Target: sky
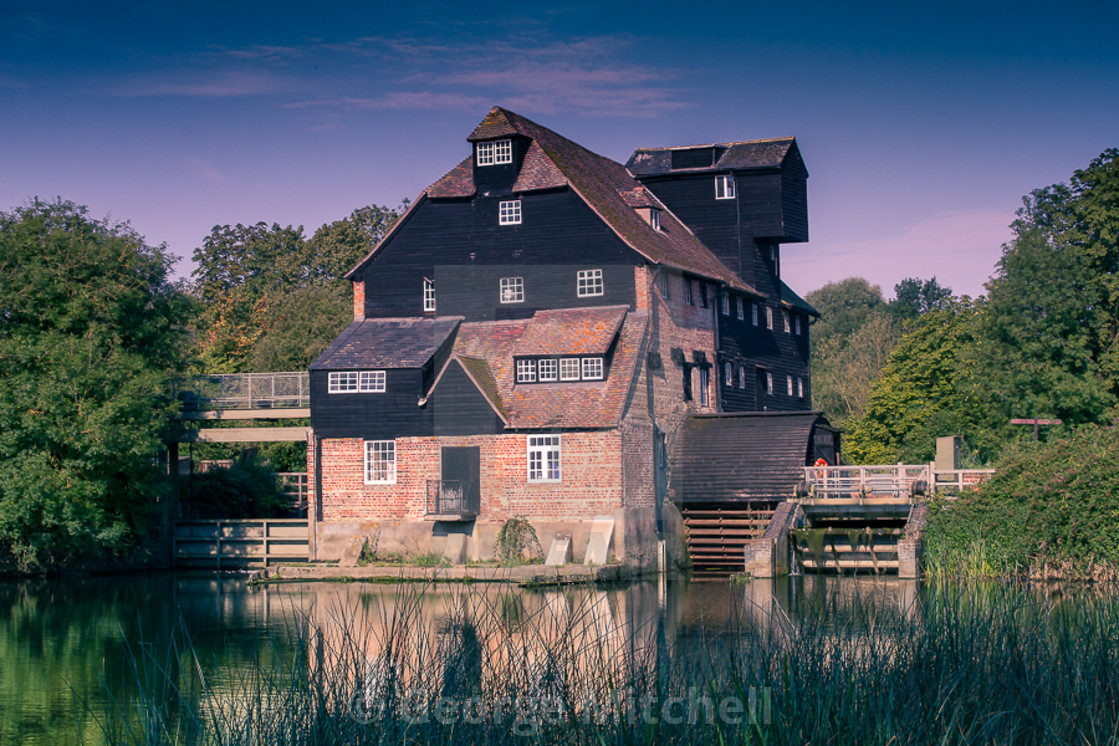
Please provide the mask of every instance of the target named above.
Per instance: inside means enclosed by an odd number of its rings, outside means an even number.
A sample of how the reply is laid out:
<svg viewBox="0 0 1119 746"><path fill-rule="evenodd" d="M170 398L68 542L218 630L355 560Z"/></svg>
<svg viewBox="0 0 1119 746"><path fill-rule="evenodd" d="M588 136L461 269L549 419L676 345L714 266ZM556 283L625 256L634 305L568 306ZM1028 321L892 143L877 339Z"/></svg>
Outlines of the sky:
<svg viewBox="0 0 1119 746"><path fill-rule="evenodd" d="M781 2L594 4L579 2L514 5L421 0L399 3L128 0L26 2L0 0L0 210L9 211L36 196L85 204L94 217L128 222L152 244L164 243L181 259L175 271L189 276L191 255L215 225L263 222L302 226L307 234L370 203L394 206L414 197L470 153L467 136L495 103L515 111L599 153L624 163L634 148L685 145L794 135L809 170L809 242L782 248L783 279L801 294L850 276L864 276L889 296L904 277L932 277L961 294L983 294L1024 194L1067 179L1119 139L1119 2L1111 0L972 2Z"/></svg>

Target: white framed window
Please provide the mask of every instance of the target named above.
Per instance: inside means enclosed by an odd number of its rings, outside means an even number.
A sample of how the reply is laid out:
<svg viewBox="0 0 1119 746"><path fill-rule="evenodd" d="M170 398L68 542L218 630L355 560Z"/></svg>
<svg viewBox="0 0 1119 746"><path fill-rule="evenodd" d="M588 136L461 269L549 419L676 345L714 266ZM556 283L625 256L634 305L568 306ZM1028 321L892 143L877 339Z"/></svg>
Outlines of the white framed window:
<svg viewBox="0 0 1119 746"><path fill-rule="evenodd" d="M513 225L522 223L521 200L504 200L499 203L499 225Z"/></svg>
<svg viewBox="0 0 1119 746"><path fill-rule="evenodd" d="M772 372L766 372L766 393L769 395L773 395L774 391L774 385L773 376Z"/></svg>
<svg viewBox="0 0 1119 746"><path fill-rule="evenodd" d="M658 283L660 290L663 299L667 300L670 299L670 295L669 276L665 273L663 273L658 276Z"/></svg>
<svg viewBox="0 0 1119 746"><path fill-rule="evenodd" d="M656 208L650 208L650 224L653 230L659 231L661 227L660 222L660 210Z"/></svg>
<svg viewBox="0 0 1119 746"><path fill-rule="evenodd" d="M784 331L787 334L792 332L791 314L786 310L782 310Z"/></svg>
<svg viewBox="0 0 1119 746"><path fill-rule="evenodd" d="M759 326L759 308L756 302L751 302L752 318L752 326Z"/></svg>
<svg viewBox="0 0 1119 746"><path fill-rule="evenodd" d="M394 440L383 440L379 441L365 441L364 476L364 484L396 484L395 444Z"/></svg>
<svg viewBox="0 0 1119 746"><path fill-rule="evenodd" d="M556 381L558 372L558 361L554 359L542 359L538 361L538 380L542 382Z"/></svg>
<svg viewBox="0 0 1119 746"><path fill-rule="evenodd" d="M499 300L501 304L514 303L519 303L524 301L524 286L522 277L510 277L506 278L500 278L499 285Z"/></svg>
<svg viewBox="0 0 1119 746"><path fill-rule="evenodd" d="M530 383L537 381L537 369L535 360L527 359L520 359L516 361L516 381L519 383Z"/></svg>
<svg viewBox="0 0 1119 746"><path fill-rule="evenodd" d="M380 393L386 391L386 372L382 371L352 371L330 372L328 378L328 393Z"/></svg>
<svg viewBox="0 0 1119 746"><path fill-rule="evenodd" d="M728 316L730 315L730 299L729 295L725 294L721 298L721 311L723 315Z"/></svg>
<svg viewBox="0 0 1119 746"><path fill-rule="evenodd" d="M601 269L590 269L588 270L579 270L577 274L577 296L581 297L600 296L604 294L603 276Z"/></svg>
<svg viewBox="0 0 1119 746"><path fill-rule="evenodd" d="M795 334L799 336L802 334L801 317L798 313L795 317Z"/></svg>
<svg viewBox="0 0 1119 746"><path fill-rule="evenodd" d="M582 359L582 378L585 380L602 380L604 372L603 358L599 357L587 357Z"/></svg>
<svg viewBox="0 0 1119 746"><path fill-rule="evenodd" d="M747 375L745 366L740 366L738 372L738 384L739 388L745 390L746 388Z"/></svg>
<svg viewBox="0 0 1119 746"><path fill-rule="evenodd" d="M729 362L724 362L724 381L726 386L729 387L733 386L733 365Z"/></svg>
<svg viewBox="0 0 1119 746"><path fill-rule="evenodd" d="M423 308L424 312L436 312L436 301L434 281L426 278L423 279Z"/></svg>
<svg viewBox="0 0 1119 746"><path fill-rule="evenodd" d="M708 390L710 378L709 368L701 367L699 370L699 400L700 406L708 406Z"/></svg>
<svg viewBox="0 0 1119 746"><path fill-rule="evenodd" d="M536 436L528 435L527 440L527 477L529 482L561 482L561 435L548 435Z"/></svg>
<svg viewBox="0 0 1119 746"><path fill-rule="evenodd" d="M477 165L482 166L497 165L508 164L512 162L512 150L510 138L501 140L482 142L477 143Z"/></svg>
<svg viewBox="0 0 1119 746"><path fill-rule="evenodd" d="M580 358L561 358L559 362L560 381L572 381L580 379Z"/></svg>
<svg viewBox="0 0 1119 746"><path fill-rule="evenodd" d="M766 329L773 330L774 326L773 311L772 307L767 306L765 309L766 323Z"/></svg>
<svg viewBox="0 0 1119 746"><path fill-rule="evenodd" d="M787 375L787 396L792 397L794 393L794 381L792 375Z"/></svg>
<svg viewBox="0 0 1119 746"><path fill-rule="evenodd" d="M798 376L797 379L797 394L798 398L804 398L804 390L803 379Z"/></svg>
<svg viewBox="0 0 1119 746"><path fill-rule="evenodd" d="M733 199L735 196L735 183L733 175L729 174L724 174L715 176L715 195L716 199Z"/></svg>
<svg viewBox="0 0 1119 746"><path fill-rule="evenodd" d="M736 303L736 315L738 320L744 320L745 317L744 312L744 300L740 297L736 297L735 301Z"/></svg>

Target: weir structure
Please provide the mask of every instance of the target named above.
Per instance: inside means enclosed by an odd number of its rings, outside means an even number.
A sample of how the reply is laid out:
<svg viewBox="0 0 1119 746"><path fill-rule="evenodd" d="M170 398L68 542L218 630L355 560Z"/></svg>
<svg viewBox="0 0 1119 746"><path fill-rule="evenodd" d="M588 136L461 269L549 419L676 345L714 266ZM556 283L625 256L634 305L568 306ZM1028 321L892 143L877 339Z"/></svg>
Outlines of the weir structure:
<svg viewBox="0 0 1119 746"><path fill-rule="evenodd" d="M959 446L957 438L941 438L937 445L937 461L925 465L819 466L805 467L794 497L781 504L763 534L745 547L745 571L755 577L772 577L786 573L812 572L816 573L847 572L895 573L902 578L918 578L921 572L922 535L927 515L927 497L934 494L952 498L978 485L993 474L993 469L959 469Z"/></svg>

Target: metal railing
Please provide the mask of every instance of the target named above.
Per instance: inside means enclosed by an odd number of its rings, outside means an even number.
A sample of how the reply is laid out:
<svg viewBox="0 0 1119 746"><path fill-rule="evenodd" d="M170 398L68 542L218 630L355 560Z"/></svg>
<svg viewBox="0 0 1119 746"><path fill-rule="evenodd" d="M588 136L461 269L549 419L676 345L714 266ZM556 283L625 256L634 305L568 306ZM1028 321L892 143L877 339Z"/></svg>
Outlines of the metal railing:
<svg viewBox="0 0 1119 746"><path fill-rule="evenodd" d="M465 487L459 480L427 480L427 515L447 515L474 516L478 515L480 509L478 496L467 494Z"/></svg>
<svg viewBox="0 0 1119 746"><path fill-rule="evenodd" d="M302 371L233 374L217 374L179 378L173 384L173 394L183 402L184 411L232 409L303 408L310 406L309 373Z"/></svg>
<svg viewBox="0 0 1119 746"><path fill-rule="evenodd" d="M280 494L289 500L291 508L298 510L305 510L308 506L308 476L306 472L277 472L273 474Z"/></svg>
<svg viewBox="0 0 1119 746"><path fill-rule="evenodd" d="M994 473L994 469L944 470L938 471L932 463L919 465L819 466L803 467L804 483L811 497L821 498L884 497L911 497L928 492L957 492L973 488L987 479Z"/></svg>

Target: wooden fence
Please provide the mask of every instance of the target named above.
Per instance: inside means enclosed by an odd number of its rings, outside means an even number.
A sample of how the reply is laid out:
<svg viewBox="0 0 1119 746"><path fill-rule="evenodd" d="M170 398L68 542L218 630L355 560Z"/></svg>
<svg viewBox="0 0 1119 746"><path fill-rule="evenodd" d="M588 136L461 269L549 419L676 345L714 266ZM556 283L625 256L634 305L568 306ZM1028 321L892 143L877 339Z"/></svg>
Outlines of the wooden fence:
<svg viewBox="0 0 1119 746"><path fill-rule="evenodd" d="M302 519L245 519L241 520L189 520L176 522L172 538L172 555L175 566L226 569L266 566L275 561L307 561L309 557L308 522Z"/></svg>

